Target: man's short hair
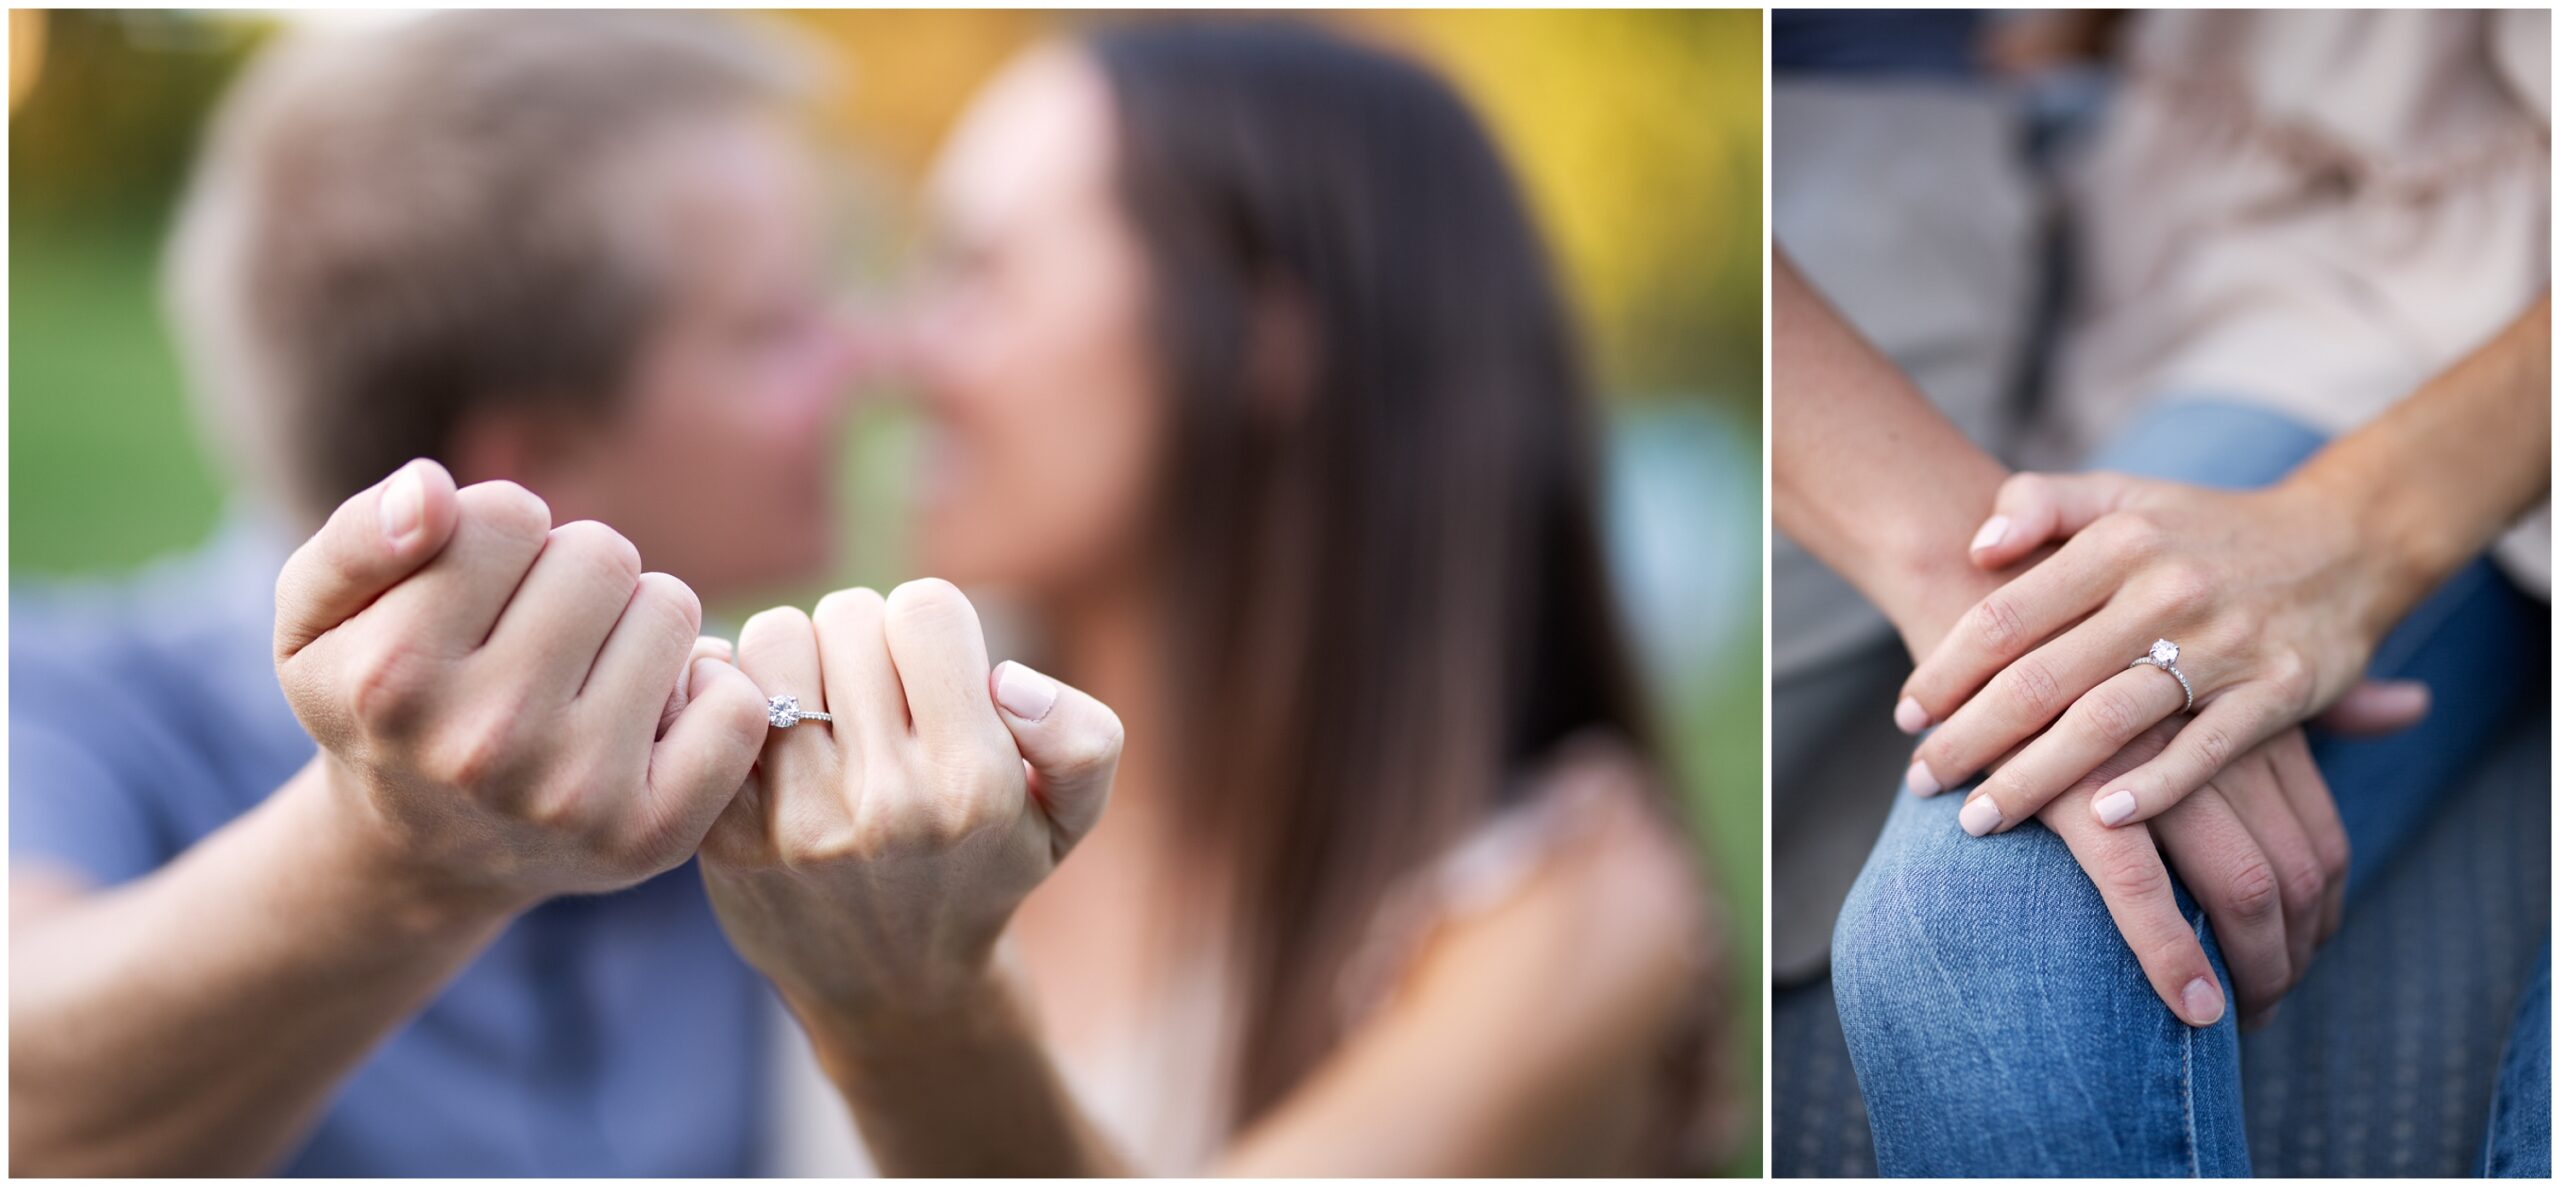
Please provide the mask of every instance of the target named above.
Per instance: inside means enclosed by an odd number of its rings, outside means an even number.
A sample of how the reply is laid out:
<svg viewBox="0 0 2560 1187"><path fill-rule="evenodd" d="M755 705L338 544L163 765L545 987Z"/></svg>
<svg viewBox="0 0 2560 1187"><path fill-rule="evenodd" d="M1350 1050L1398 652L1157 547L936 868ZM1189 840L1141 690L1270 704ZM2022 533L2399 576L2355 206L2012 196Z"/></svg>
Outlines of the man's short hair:
<svg viewBox="0 0 2560 1187"><path fill-rule="evenodd" d="M635 148L662 131L701 118L781 106L809 95L813 65L785 43L736 19L676 13L465 12L362 28L292 35L252 66L218 115L181 210L168 261L168 295L204 426L235 465L297 511L324 511L413 456L440 456L469 412L503 403L605 414L653 320L661 296L643 210L624 196Z"/></svg>

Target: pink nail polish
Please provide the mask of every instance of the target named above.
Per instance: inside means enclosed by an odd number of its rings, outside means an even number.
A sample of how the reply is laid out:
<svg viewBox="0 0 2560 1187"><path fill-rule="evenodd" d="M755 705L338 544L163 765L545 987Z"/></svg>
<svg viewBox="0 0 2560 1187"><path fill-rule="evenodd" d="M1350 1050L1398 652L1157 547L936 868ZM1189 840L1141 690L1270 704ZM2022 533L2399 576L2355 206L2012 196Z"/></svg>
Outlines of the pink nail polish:
<svg viewBox="0 0 2560 1187"><path fill-rule="evenodd" d="M1913 794L1924 797L1936 795L1944 789L1922 761L1915 760L1906 771L1906 784Z"/></svg>
<svg viewBox="0 0 2560 1187"><path fill-rule="evenodd" d="M2007 537L2010 525L2009 519L2005 516L1994 516L1982 525L1970 543L1969 550L1977 552L1998 545Z"/></svg>
<svg viewBox="0 0 2560 1187"><path fill-rule="evenodd" d="M2100 797L2094 804L2097 816L2104 825L2112 826L2120 824L2132 816L2137 806L2134 794L2128 790L2119 790Z"/></svg>
<svg viewBox="0 0 2560 1187"><path fill-rule="evenodd" d="M997 673L995 697L1006 711L1023 720L1034 722L1042 720L1055 703L1059 689L1054 681L1016 662L1006 661Z"/></svg>
<svg viewBox="0 0 2560 1187"><path fill-rule="evenodd" d="M1988 795L1976 797L1965 805L1959 815L1960 826L1970 835L1978 837L1988 833L2002 822L2002 815L1998 804Z"/></svg>
<svg viewBox="0 0 2560 1187"><path fill-rule="evenodd" d="M1918 733L1929 725L1928 712L1913 698L1905 696L1899 701L1894 712L1895 724L1900 731L1908 735Z"/></svg>

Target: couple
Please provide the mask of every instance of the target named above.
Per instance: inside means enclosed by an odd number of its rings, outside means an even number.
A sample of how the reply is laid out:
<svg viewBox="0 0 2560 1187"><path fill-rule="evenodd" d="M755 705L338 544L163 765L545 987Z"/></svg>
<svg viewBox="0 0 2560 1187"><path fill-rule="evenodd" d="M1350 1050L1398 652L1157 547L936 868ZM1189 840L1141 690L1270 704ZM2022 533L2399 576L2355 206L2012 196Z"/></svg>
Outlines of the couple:
<svg viewBox="0 0 2560 1187"><path fill-rule="evenodd" d="M67 1174L738 1174L773 1168L768 992L787 1006L879 1170L1492 1173L1693 1168L1704 1160L1708 922L1599 552L1588 408L1561 301L1517 192L1481 128L1442 82L1405 61L1291 24L1109 25L1023 55L976 99L933 170L930 273L899 328L854 336L822 300L827 204L798 113L808 82L786 53L722 20L666 14L444 14L275 51L226 103L172 246L172 297L208 424L254 495L213 546L134 583L12 602L12 1156L21 1171ZM995 663L970 600L936 579L754 615L732 644L701 637L701 609L825 572L843 391L858 370L893 366L920 396L936 436L917 532L930 573L1016 591L1038 625L1038 664ZM780 724L777 697L832 718Z"/></svg>
<svg viewBox="0 0 2560 1187"><path fill-rule="evenodd" d="M1987 99L1903 85L1908 104L1819 79L1777 98L1781 192L1804 197L1772 268L1773 514L1780 528L1883 613L1900 645L1867 722L1907 734L1886 755L1903 783L1830 929L1829 989L1880 1173L1969 1176L2318 1174L2430 1165L2441 1148L2486 1173L2549 1177L2549 936L2532 872L2497 866L2502 839L2444 831L2473 767L2512 721L2531 719L2548 656L2550 360L2547 14L2145 13L2128 21L2116 93L2067 169L2067 295L2037 394L2044 459L2090 470L2015 474L1981 447L2002 425L1959 427L1972 377L1950 358L1993 339L2005 295L2030 308L2035 285L2009 287L2000 213L2019 164L1972 148L2004 145ZM2456 862L2509 871L2476 899L2435 890L2414 922L2396 922L2371 891L2448 835ZM2497 982L2489 1052L2444 1037L2478 982ZM2457 971L2391 969L2393 927L2421 932ZM2394 1085L2335 1084L2363 1055L2385 1050ZM1917 384L1838 311L1900 337ZM1833 26L1795 48L1816 58L1870 30ZM2318 955L2343 926L2382 962ZM2513 793L2525 821L2550 788L2537 769ZM1824 203L1863 217L1827 240ZM2284 1017L2316 960L2331 974ZM1992 349L1989 375L2030 369ZM1828 155L1853 169L1816 188ZM1899 195L1846 189L1890 177Z"/></svg>

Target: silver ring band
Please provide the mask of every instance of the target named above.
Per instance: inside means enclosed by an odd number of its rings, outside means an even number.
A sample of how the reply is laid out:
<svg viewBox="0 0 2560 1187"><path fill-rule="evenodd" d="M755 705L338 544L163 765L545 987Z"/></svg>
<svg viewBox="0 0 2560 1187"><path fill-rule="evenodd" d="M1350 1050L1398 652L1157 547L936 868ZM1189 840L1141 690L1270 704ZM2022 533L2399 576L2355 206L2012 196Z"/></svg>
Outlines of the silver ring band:
<svg viewBox="0 0 2560 1187"><path fill-rule="evenodd" d="M767 703L768 724L774 729L787 729L803 721L815 721L832 724L834 718L829 713L801 709L796 697L787 693L770 697Z"/></svg>
<svg viewBox="0 0 2560 1187"><path fill-rule="evenodd" d="M2166 639L2159 639L2154 642L2147 653L2131 661L2127 667L2150 666L2162 670L2176 679L2185 695L2186 703L2180 712L2192 712L2194 705L2194 695L2191 684L2176 665L2180 652L2178 645Z"/></svg>

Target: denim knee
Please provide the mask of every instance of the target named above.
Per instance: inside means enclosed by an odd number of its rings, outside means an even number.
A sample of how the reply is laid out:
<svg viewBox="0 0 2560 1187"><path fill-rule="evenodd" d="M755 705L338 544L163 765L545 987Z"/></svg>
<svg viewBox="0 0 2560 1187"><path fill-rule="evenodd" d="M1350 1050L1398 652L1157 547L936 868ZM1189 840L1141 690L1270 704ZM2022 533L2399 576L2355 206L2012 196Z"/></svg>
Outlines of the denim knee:
<svg viewBox="0 0 2560 1187"><path fill-rule="evenodd" d="M1887 1173L1997 1175L2246 1174L2238 1101L2236 1035L2230 1018L2203 1032L2185 1027L2155 996L2094 888L2060 838L2034 823L1988 839L1966 836L1955 822L1961 793L1899 802L1834 926L1833 981L1841 1021L1874 1127L1879 1168Z"/></svg>

